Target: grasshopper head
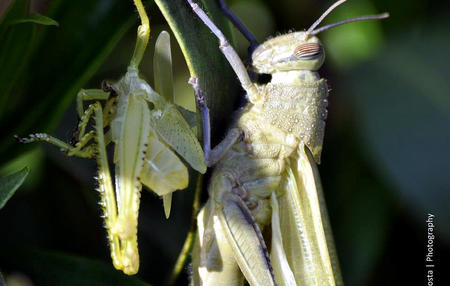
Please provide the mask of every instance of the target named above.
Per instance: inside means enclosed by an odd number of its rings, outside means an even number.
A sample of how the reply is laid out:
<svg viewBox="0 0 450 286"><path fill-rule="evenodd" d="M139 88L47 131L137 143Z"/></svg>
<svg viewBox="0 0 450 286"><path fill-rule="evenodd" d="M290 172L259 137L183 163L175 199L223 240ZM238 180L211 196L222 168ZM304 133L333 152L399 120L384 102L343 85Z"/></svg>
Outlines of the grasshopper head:
<svg viewBox="0 0 450 286"><path fill-rule="evenodd" d="M310 70L314 71L319 69L324 62L325 56L322 45L317 37L311 36L305 32L296 32L273 38L265 42L254 51L252 57L253 66L258 73L273 73L277 71L306 70Z"/></svg>
<svg viewBox="0 0 450 286"><path fill-rule="evenodd" d="M389 17L389 13L385 13L377 15L363 16L347 19L318 28L317 27L325 17L337 7L347 0L339 0L329 7L311 26L307 31L291 33L273 38L265 42L254 51L252 57L253 67L257 73L266 73L271 74L278 71L308 70L315 71L319 69L324 62L325 56L323 48L319 40L316 35L325 30L344 24L352 22L368 20L377 20Z"/></svg>

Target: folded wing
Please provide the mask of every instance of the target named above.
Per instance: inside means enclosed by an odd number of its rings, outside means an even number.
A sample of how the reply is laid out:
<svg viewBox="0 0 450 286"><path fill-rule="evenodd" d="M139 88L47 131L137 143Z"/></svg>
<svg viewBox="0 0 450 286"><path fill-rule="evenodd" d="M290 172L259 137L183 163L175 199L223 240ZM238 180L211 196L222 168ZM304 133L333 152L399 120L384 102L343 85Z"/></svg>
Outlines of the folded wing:
<svg viewBox="0 0 450 286"><path fill-rule="evenodd" d="M206 169L206 164L205 166L203 151L195 135L186 121L181 114L173 104L167 104L164 110L159 114L155 114L152 118L151 123L153 128L159 136L189 163L193 168L201 173L205 173Z"/></svg>
<svg viewBox="0 0 450 286"><path fill-rule="evenodd" d="M282 243L290 268L294 275L297 285L343 285L331 231L323 197L319 175L312 155L307 147L300 146L297 156L291 160L286 176L286 181L281 185L284 189L281 193L285 193L276 199L281 207L279 209L279 224L282 237ZM277 266L274 270L276 276L281 275L280 270Z"/></svg>
<svg viewBox="0 0 450 286"><path fill-rule="evenodd" d="M174 152L170 150L170 148L158 139L157 135L151 130L149 137L146 155L141 175L141 182L146 186L159 195L166 195L176 190L183 189L188 186L189 177L187 168Z"/></svg>

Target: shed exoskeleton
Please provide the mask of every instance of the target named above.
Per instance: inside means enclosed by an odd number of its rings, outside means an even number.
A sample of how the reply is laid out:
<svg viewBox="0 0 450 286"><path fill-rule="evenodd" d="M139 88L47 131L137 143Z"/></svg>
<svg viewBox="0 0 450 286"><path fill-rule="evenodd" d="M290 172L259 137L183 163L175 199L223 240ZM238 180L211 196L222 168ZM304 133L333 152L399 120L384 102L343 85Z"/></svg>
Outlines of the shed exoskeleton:
<svg viewBox="0 0 450 286"><path fill-rule="evenodd" d="M192 285L243 285L245 278L251 286L282 285L339 285L343 284L321 188L320 180L316 166L320 161L327 109L328 86L325 79L321 78L317 72L325 60L324 50L316 34L325 29L351 21L386 18L387 14L355 18L315 29L325 16L344 1L335 2L307 31L291 33L273 38L263 43L252 52L252 70L272 75L269 83L259 85L252 82L242 62L221 32L198 5L191 0L187 0L193 10L219 39L221 50L233 68L246 92L249 103L239 112L237 120L221 143L211 150L209 131L209 112L195 77L191 82L195 90L204 121L205 160L208 166L216 165L209 184L209 200L198 215L198 233L193 252Z"/></svg>
<svg viewBox="0 0 450 286"><path fill-rule="evenodd" d="M174 104L169 101L172 96L171 68L158 68L161 63L170 63L170 35L164 31L158 36L155 52L155 75L156 91L140 76L138 68L147 46L150 30L149 20L140 0L134 0L142 22L138 29L136 46L126 73L120 80L113 84L104 84L103 89L81 90L77 96L77 109L80 120L72 145L46 134L41 133L33 134L26 138L15 137L22 143L30 143L36 141L45 141L57 146L69 156L88 158L96 157L98 166L98 189L101 197L100 204L104 212L103 216L114 267L129 275L137 273L139 268L139 256L137 242L137 226L141 190L143 184L163 198L166 217L170 214L171 193L187 187L189 178L187 168L175 152L182 156L193 168L202 173L206 171L203 152L195 134ZM115 173L114 186L109 169L106 147L110 142L114 142L114 159ZM85 111L83 107L85 101L94 101ZM94 120L94 129L87 131L90 120ZM103 107L100 101L106 101Z"/></svg>

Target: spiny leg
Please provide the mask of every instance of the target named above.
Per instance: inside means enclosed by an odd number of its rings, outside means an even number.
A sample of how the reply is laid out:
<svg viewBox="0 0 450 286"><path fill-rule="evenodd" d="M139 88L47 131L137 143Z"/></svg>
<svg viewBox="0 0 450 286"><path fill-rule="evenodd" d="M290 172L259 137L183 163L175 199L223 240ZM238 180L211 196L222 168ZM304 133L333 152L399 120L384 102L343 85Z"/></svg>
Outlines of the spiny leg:
<svg viewBox="0 0 450 286"><path fill-rule="evenodd" d="M92 110L88 112L88 110L84 111L84 101L103 100L108 100L109 96L109 93L103 90L99 89L90 89L86 90L82 89L78 92L76 100L77 108L77 112L79 120L78 124L77 129L74 130L72 138L70 142L72 146L78 146L82 140L85 135L86 128L89 122L90 117L92 113ZM88 142L92 137L90 135ZM85 142L83 145L88 144Z"/></svg>
<svg viewBox="0 0 450 286"><path fill-rule="evenodd" d="M26 144L38 141L44 141L54 145L60 148L62 152L66 153L69 156L75 156L85 158L92 158L95 154L95 149L90 145L86 147L86 146L95 136L95 132L93 131L86 133L85 132L86 127L93 113L95 108L95 103L87 108L81 116L77 131L77 137L75 147L61 140L50 135L44 133L40 133L32 134L25 138L21 138L16 135L15 137L18 142Z"/></svg>
<svg viewBox="0 0 450 286"><path fill-rule="evenodd" d="M111 231L117 220L117 209L116 200L108 163L105 138L103 130L103 115L102 108L99 102L96 102L87 109L92 109L94 113L95 129L96 137L95 137L97 149L98 181L99 186L98 188L101 198L100 204L102 207L104 214L105 226L110 247L112 261L115 268L118 269L123 269L121 254L121 250L119 237L115 235Z"/></svg>
<svg viewBox="0 0 450 286"><path fill-rule="evenodd" d="M223 34L199 6L191 0L185 0L188 2L192 9L204 23L216 36L220 40L220 45L219 47L231 66L238 77L251 102L255 102L259 100L259 95L258 91L256 87L252 82L250 78L244 65L236 52L229 43Z"/></svg>
<svg viewBox="0 0 450 286"><path fill-rule="evenodd" d="M216 164L235 143L242 139L242 132L240 129L236 128L229 130L225 138L215 147L211 150L211 136L210 119L209 110L207 106L205 98L204 93L199 87L197 78L191 77L189 81L189 85L190 83L194 89L195 93L196 101L202 117L203 137L205 160L207 166L212 166Z"/></svg>
<svg viewBox="0 0 450 286"><path fill-rule="evenodd" d="M70 156L75 155L76 157L78 152L84 148L83 151L95 153L95 150L91 144L85 148L84 147L95 137L95 132L96 131L92 130L85 134L86 128L96 108L96 104L91 104L82 114L79 120L78 126L76 131L77 137L71 140L73 148L66 153ZM80 91L77 97L77 101L83 102L82 101L80 94L85 94L84 92ZM91 93L85 93L88 95ZM92 98L95 99L97 98Z"/></svg>
<svg viewBox="0 0 450 286"><path fill-rule="evenodd" d="M77 109L78 115L81 119L83 112L84 114L83 107L85 101L96 101L101 100L106 102L103 109L103 120L104 128L110 124L115 106L117 103L117 93L113 90L112 85L103 80L102 85L102 89L82 89L78 92L77 97Z"/></svg>
<svg viewBox="0 0 450 286"><path fill-rule="evenodd" d="M87 125L92 115L94 116L95 125L95 129L85 134L79 131L79 135L83 134L75 146L73 146L49 135L41 133L33 134L26 138L15 137L20 143L29 143L37 141L44 141L52 144L58 146L61 150L69 155L81 157L90 158L96 155L98 167L98 176L99 190L101 197L100 205L102 206L104 214L105 224L108 234L108 238L111 250L111 255L114 266L118 269L122 269L120 251L120 246L118 237L111 234L111 227L117 219L117 210L115 196L111 178L109 171L109 167L106 152L106 146L105 137L103 131L103 116L102 107L98 101L88 107L81 117L79 127ZM93 137L97 142L82 149ZM111 141L111 136L108 136L107 141Z"/></svg>
<svg viewBox="0 0 450 286"><path fill-rule="evenodd" d="M67 154L71 151L75 149L73 146L59 139L45 133L35 133L30 135L27 137L19 137L18 135L14 135L14 137L19 143L26 144L34 142L42 141L47 142L60 148L61 151ZM72 155L83 158L90 158L94 156L94 151L93 153L91 148L87 150L79 150L70 155Z"/></svg>
<svg viewBox="0 0 450 286"><path fill-rule="evenodd" d="M112 119L112 110L116 101L116 96L111 97L111 94L116 94L112 91L105 91L105 89L81 89L77 95L77 110L79 118L79 121L77 129L74 132L73 138L71 140L71 145L77 148L73 151L75 151L80 149L88 143L93 137L93 130L85 134L87 126L91 117L93 110L88 110L84 111L84 101L101 100L107 100L105 107L102 112L103 116L103 128L107 127L110 123ZM105 143L108 145L111 141L110 137ZM90 145L85 149L89 149L93 151L92 147Z"/></svg>

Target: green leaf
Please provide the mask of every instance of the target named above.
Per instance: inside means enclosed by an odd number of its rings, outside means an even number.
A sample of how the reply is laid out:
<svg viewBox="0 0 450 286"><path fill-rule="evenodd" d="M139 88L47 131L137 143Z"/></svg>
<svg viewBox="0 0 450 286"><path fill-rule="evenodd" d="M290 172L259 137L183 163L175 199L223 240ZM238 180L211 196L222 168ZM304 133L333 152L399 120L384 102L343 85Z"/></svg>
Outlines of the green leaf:
<svg viewBox="0 0 450 286"><path fill-rule="evenodd" d="M29 55L29 61L22 62L20 71L11 63L6 67L2 66L2 71L14 74L20 72L13 79L12 95L0 105L5 111L0 115L1 125L5 126L3 135L0 141L0 152L1 160L7 161L32 146L19 145L12 140L14 134L25 136L31 133L40 132L47 132L56 126L65 110L75 97L77 93L95 73L125 33L137 19L132 1L110 0L89 1L91 0L71 1L58 0L52 2L49 12L49 17L57 19L60 25L60 29L41 28L34 41L23 36L2 50L0 58L19 57L18 49L30 46ZM11 29L24 29L33 25L12 25ZM27 36L33 31L27 31Z"/></svg>
<svg viewBox="0 0 450 286"><path fill-rule="evenodd" d="M29 1L25 0L18 0L13 2L7 12L0 21L0 41L2 44L0 47L0 65L2 68L0 71L0 85L2 88L2 92L0 95L0 118L7 108L8 100L11 95L11 91L14 85L28 63L30 53L33 49L35 37L35 29L34 25L15 25L21 23L34 23L46 25L58 25L58 23L49 17L37 14L28 14Z"/></svg>
<svg viewBox="0 0 450 286"><path fill-rule="evenodd" d="M0 19L0 39L2 38L5 31L9 26L9 23L15 19L17 19L25 16L27 13L29 5L29 1L27 0L13 0L9 7L5 13Z"/></svg>
<svg viewBox="0 0 450 286"><path fill-rule="evenodd" d="M59 26L58 22L46 16L35 13L34 14L30 14L22 18L14 20L9 24L13 25L23 23L32 23L49 26Z"/></svg>
<svg viewBox="0 0 450 286"><path fill-rule="evenodd" d="M188 66L191 76L199 77L199 84L201 88L206 94L208 106L211 112L213 130L224 130L224 126L228 123L229 115L233 108L234 102L239 93L239 84L235 75L229 64L219 49L219 41L199 19L191 10L184 0L155 0L155 1L169 24L181 48ZM214 0L197 1L208 12L212 20L223 32L230 42L232 41L231 28L227 20Z"/></svg>
<svg viewBox="0 0 450 286"><path fill-rule="evenodd" d="M6 203L12 196L19 187L21 186L29 172L29 170L26 166L25 168L15 173L4 178L0 178L0 209L2 209Z"/></svg>
<svg viewBox="0 0 450 286"><path fill-rule="evenodd" d="M0 86L2 91L0 94L0 117L2 116L4 111L7 107L7 101L10 96L11 90L14 84L28 59L29 52L31 48L31 44L34 40L33 25L29 25L11 26L10 23L16 19L25 17L28 9L28 1L23 0L19 0L12 3L6 14L2 17L0 27L0 41L3 45L0 45L0 66L2 67L0 70Z"/></svg>

